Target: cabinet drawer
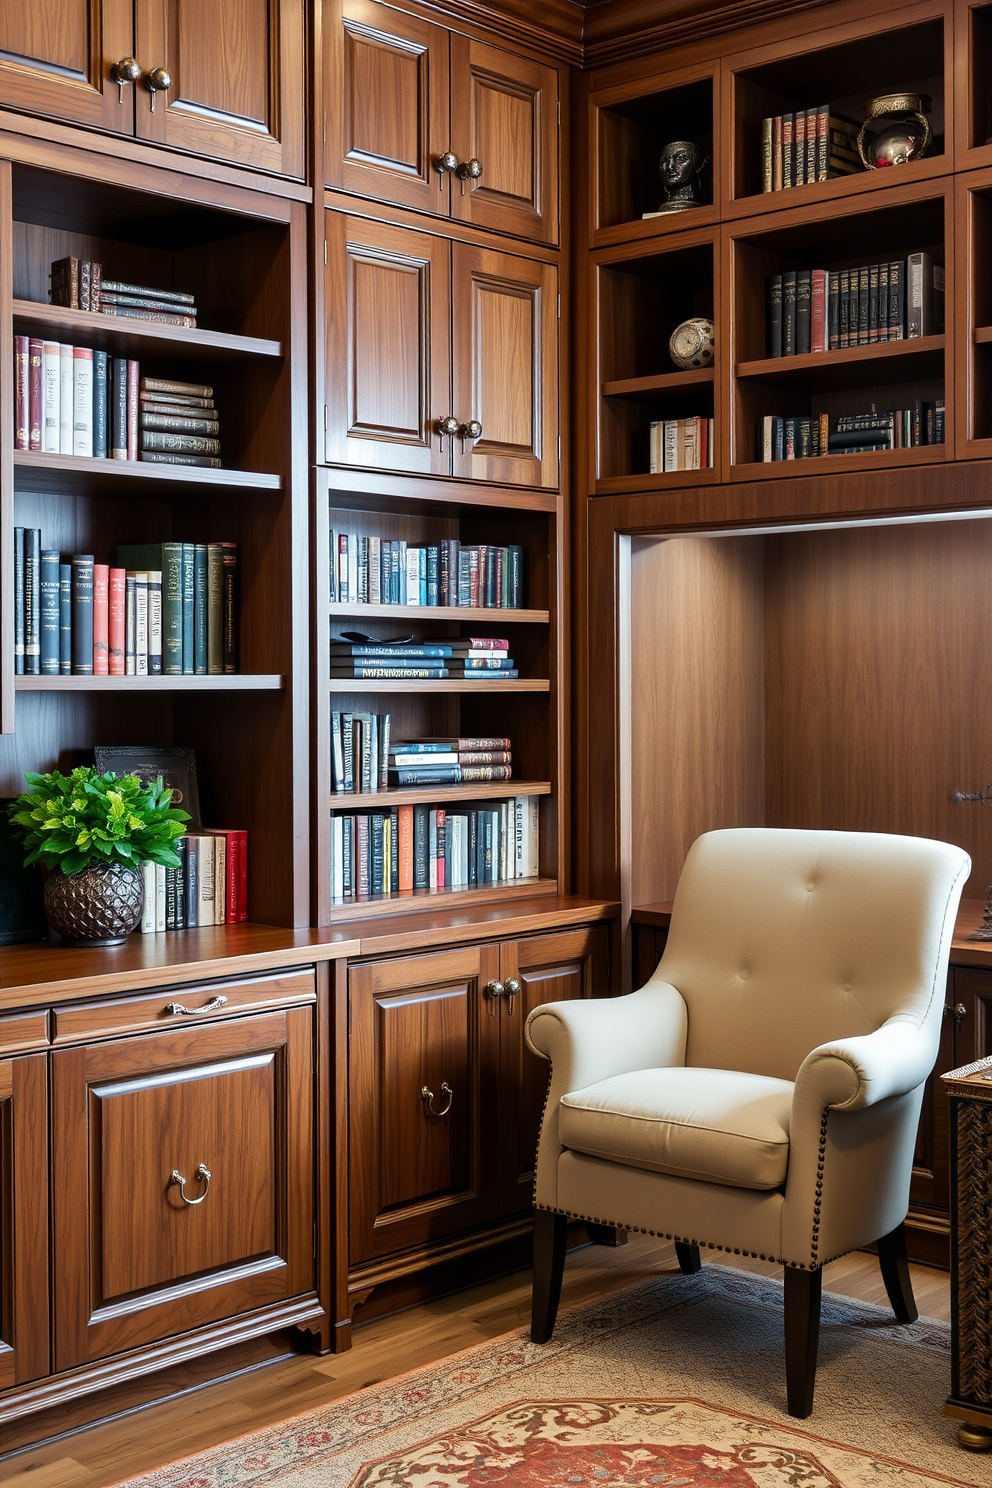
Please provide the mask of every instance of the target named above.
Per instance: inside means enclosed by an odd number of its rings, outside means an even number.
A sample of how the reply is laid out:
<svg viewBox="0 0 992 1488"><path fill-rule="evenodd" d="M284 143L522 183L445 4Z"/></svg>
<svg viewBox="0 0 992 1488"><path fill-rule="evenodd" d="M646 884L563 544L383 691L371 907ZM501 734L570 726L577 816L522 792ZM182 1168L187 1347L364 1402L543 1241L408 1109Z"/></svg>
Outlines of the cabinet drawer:
<svg viewBox="0 0 992 1488"><path fill-rule="evenodd" d="M315 1001L315 975L312 967L272 973L268 976L198 983L162 988L147 994L100 1002L90 1001L58 1007L54 1013L53 1044L60 1045L116 1036L122 1034L213 1021L219 1017L277 1006L291 1006Z"/></svg>
<svg viewBox="0 0 992 1488"><path fill-rule="evenodd" d="M0 1058L18 1052L46 1049L49 1045L48 1009L39 1009L26 1013L0 1018Z"/></svg>

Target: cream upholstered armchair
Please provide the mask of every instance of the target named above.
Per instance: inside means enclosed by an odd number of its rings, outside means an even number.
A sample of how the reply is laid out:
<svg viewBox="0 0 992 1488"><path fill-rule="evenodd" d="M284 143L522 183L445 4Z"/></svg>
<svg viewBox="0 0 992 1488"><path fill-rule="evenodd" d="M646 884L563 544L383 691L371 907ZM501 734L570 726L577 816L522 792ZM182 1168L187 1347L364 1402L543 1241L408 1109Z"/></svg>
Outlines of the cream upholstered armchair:
<svg viewBox="0 0 992 1488"><path fill-rule="evenodd" d="M812 1411L823 1264L849 1251L877 1241L886 1290L898 1321L916 1320L903 1231L923 1086L936 1060L952 928L970 860L962 850L938 841L878 834L745 828L707 833L691 847L678 885L665 955L646 986L622 998L540 1005L527 1020L527 1041L553 1066L537 1156L532 1338L544 1343L555 1325L569 1217L673 1239L682 1271L698 1270L700 1246L784 1263L788 1413L805 1418Z"/></svg>

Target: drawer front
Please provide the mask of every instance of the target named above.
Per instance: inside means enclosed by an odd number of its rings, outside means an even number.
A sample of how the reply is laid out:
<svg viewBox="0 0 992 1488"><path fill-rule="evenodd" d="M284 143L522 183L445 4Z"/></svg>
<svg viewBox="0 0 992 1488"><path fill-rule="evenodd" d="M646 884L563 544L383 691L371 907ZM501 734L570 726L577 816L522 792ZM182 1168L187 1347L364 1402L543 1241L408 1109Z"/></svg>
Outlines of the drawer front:
<svg viewBox="0 0 992 1488"><path fill-rule="evenodd" d="M215 1020L233 1014L262 1010L276 1006L293 1006L316 1001L314 968L303 968L237 980L213 981L162 988L150 993L100 1002L92 1001L62 1006L54 1011L53 1043L58 1046L150 1030L159 1030Z"/></svg>
<svg viewBox="0 0 992 1488"><path fill-rule="evenodd" d="M48 1009L39 1009L26 1013L0 1018L0 1058L14 1053L45 1049L49 1044Z"/></svg>

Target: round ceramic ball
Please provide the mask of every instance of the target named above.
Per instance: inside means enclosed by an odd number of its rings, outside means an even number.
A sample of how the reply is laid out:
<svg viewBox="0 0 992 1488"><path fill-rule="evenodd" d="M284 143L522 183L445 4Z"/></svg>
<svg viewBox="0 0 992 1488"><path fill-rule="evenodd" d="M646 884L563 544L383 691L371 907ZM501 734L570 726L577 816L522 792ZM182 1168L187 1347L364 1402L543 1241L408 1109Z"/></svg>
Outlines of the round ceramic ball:
<svg viewBox="0 0 992 1488"><path fill-rule="evenodd" d="M672 360L681 370L699 369L711 365L714 359L714 327L712 319L694 316L680 324L670 338L669 349Z"/></svg>

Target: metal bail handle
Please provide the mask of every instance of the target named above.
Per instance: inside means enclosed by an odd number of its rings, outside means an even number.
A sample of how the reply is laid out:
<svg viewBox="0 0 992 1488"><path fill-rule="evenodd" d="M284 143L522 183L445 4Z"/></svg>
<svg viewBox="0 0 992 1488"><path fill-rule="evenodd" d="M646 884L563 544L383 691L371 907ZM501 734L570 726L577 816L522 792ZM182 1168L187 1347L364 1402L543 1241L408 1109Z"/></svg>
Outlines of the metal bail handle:
<svg viewBox="0 0 992 1488"><path fill-rule="evenodd" d="M443 1081L440 1088L440 1094L447 1097L447 1102L441 1109L435 1110L433 1103L435 1098L434 1093L425 1084L422 1088L421 1098L424 1103L425 1111L431 1116L438 1118L446 1116L451 1108L453 1097L453 1090L447 1081Z"/></svg>
<svg viewBox="0 0 992 1488"><path fill-rule="evenodd" d="M186 1196L185 1188L188 1180L176 1169L172 1170L170 1177L170 1184L179 1187L182 1200L187 1206L194 1207L204 1202L209 1193L211 1179L212 1175L209 1169L201 1161L194 1174L194 1178L204 1184L204 1190L200 1198L192 1199Z"/></svg>

